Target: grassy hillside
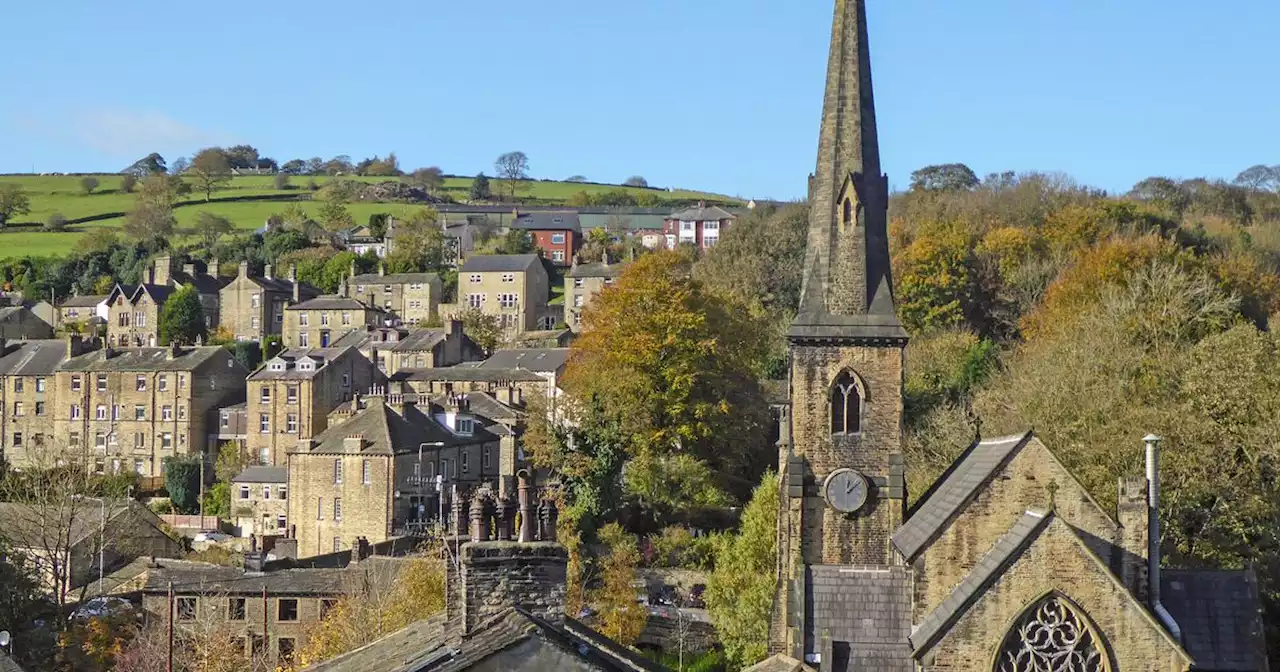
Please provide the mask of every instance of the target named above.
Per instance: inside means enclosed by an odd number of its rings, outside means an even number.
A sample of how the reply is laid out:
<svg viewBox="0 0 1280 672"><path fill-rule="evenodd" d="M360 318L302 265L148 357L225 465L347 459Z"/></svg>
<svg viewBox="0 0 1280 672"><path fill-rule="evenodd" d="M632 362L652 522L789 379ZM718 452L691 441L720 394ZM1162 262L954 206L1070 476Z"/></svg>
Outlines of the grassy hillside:
<svg viewBox="0 0 1280 672"><path fill-rule="evenodd" d="M16 218L8 229L0 230L0 257L58 255L68 253L78 239L94 228L119 229L123 217L115 217L89 222L73 223L63 233L48 233L19 225L43 223L56 211L71 220L129 211L136 196L120 192L121 175L95 175L101 184L93 194L85 195L80 187L81 175L37 176L0 176L0 184L18 184L28 193L31 213ZM289 190L276 190L273 176L234 177L226 187L215 192L213 203L202 203L199 193L185 197L194 202L175 209L180 229L191 226L200 212L208 211L227 217L242 231L260 228L271 214L281 211L289 200L310 198L310 183L321 187L333 177L291 176ZM565 203L572 195L583 191L594 194L622 190L635 194L659 194L664 200L688 200L705 199L734 203L736 199L710 193L682 190L668 192L604 185L557 182L525 181L517 192L520 201L542 204ZM357 222L365 222L374 213L406 214L424 206L395 202L390 203L360 202L347 207ZM443 191L454 200L465 203L469 197L472 178L447 178ZM226 200L248 196L275 196L280 200L246 201ZM353 177L348 179L374 183L395 178ZM495 194L505 192L505 187L495 180L492 185ZM303 208L313 213L319 204L303 202Z"/></svg>

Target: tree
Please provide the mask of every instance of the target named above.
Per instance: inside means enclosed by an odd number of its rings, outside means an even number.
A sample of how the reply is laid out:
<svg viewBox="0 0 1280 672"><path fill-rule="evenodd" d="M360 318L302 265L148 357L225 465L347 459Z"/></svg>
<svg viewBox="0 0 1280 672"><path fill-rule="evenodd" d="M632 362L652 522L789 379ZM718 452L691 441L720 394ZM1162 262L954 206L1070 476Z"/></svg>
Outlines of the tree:
<svg viewBox="0 0 1280 672"><path fill-rule="evenodd" d="M213 191L230 182L231 177L230 172L232 167L226 152L220 148L213 147L200 150L193 158L187 172L205 195L206 202L210 200Z"/></svg>
<svg viewBox="0 0 1280 672"><path fill-rule="evenodd" d="M325 230L332 232L342 231L352 228L356 222L346 207L344 202L340 200L324 200L320 206L318 213L319 218Z"/></svg>
<svg viewBox="0 0 1280 672"><path fill-rule="evenodd" d="M300 159L295 159L285 162L280 168L280 172L289 175L300 175L307 172L307 162Z"/></svg>
<svg viewBox="0 0 1280 672"><path fill-rule="evenodd" d="M440 189L444 184L444 178L443 173L439 167L434 167L420 168L411 173L409 181L413 184L420 186L429 193L433 193Z"/></svg>
<svg viewBox="0 0 1280 672"><path fill-rule="evenodd" d="M389 272L396 273L422 272L439 268L444 264L444 235L437 223L438 215L434 209L422 208L413 211L407 219L397 222L395 230L395 245L393 250L387 257L386 261Z"/></svg>
<svg viewBox="0 0 1280 672"><path fill-rule="evenodd" d="M119 191L122 193L132 193L136 187L137 181L137 177L132 174L127 174L121 177Z"/></svg>
<svg viewBox="0 0 1280 672"><path fill-rule="evenodd" d="M503 237L496 247L497 254L506 254L510 255L521 254L528 254L532 253L537 249L534 243L530 232L522 229L510 229Z"/></svg>
<svg viewBox="0 0 1280 672"><path fill-rule="evenodd" d="M171 174L178 175L184 173L189 168L191 161L185 157L180 157L169 163L169 171Z"/></svg>
<svg viewBox="0 0 1280 672"><path fill-rule="evenodd" d="M165 160L159 153L152 153L128 166L123 172L133 175L139 179L158 174L164 174L168 172Z"/></svg>
<svg viewBox="0 0 1280 672"><path fill-rule="evenodd" d="M198 455L168 457L164 463L165 487L168 492L175 511L182 514L189 514L196 513L199 509L199 503L201 467L200 462L202 458Z"/></svg>
<svg viewBox="0 0 1280 672"><path fill-rule="evenodd" d="M80 184L81 188L85 195L90 195L97 189L100 184L99 180L95 177L91 176L87 176L81 179Z"/></svg>
<svg viewBox="0 0 1280 672"><path fill-rule="evenodd" d="M204 340L208 337L206 322L199 296L194 287L188 285L171 294L163 305L159 321L159 337L162 345L173 343L188 345L194 344L197 338Z"/></svg>
<svg viewBox="0 0 1280 672"><path fill-rule="evenodd" d="M946 164L927 166L913 172L911 176L911 191L967 191L979 187L980 181L974 172L967 166L961 163Z"/></svg>
<svg viewBox="0 0 1280 672"><path fill-rule="evenodd" d="M21 186L16 184L0 184L0 227L4 226L15 216L28 214L30 210L29 198Z"/></svg>
<svg viewBox="0 0 1280 672"><path fill-rule="evenodd" d="M0 592L0 630L9 631L16 641L30 642L37 637L41 629L40 621L50 617L50 606L43 597L39 577L30 558L15 550L0 533L0 584L6 588ZM18 662L29 663L37 659L35 650L15 652L21 657ZM28 644L27 649L35 649Z"/></svg>
<svg viewBox="0 0 1280 672"><path fill-rule="evenodd" d="M1252 191L1274 190L1280 183L1280 166L1269 166L1259 164L1246 169L1237 176L1234 181L1235 185L1244 187Z"/></svg>
<svg viewBox="0 0 1280 672"><path fill-rule="evenodd" d="M470 191L470 198L473 200L488 200L491 196L491 190L489 178L482 172L475 177L472 183Z"/></svg>
<svg viewBox="0 0 1280 672"><path fill-rule="evenodd" d="M289 174L284 172L279 172L274 176L273 183L274 188L281 191L291 189Z"/></svg>
<svg viewBox="0 0 1280 672"><path fill-rule="evenodd" d="M730 662L737 667L746 667L764 658L767 651L770 612L774 596L779 483L776 474L769 472L756 488L743 513L741 528L737 534L727 534L716 538L715 567L707 584L706 597L708 611Z"/></svg>
<svg viewBox="0 0 1280 672"><path fill-rule="evenodd" d="M53 212L46 221L43 228L44 231L53 232L60 232L66 229L67 223L67 218L59 212Z"/></svg>
<svg viewBox="0 0 1280 672"><path fill-rule="evenodd" d="M351 161L350 157L346 155L339 155L324 163L322 173L332 176L337 175L350 174L355 172L355 168Z"/></svg>
<svg viewBox="0 0 1280 672"><path fill-rule="evenodd" d="M646 188L649 186L647 180L641 176L631 176L623 184L623 186L631 187Z"/></svg>
<svg viewBox="0 0 1280 672"><path fill-rule="evenodd" d="M487 355L492 353L500 342L503 331L497 316L486 314L477 308L469 308L461 314L464 333Z"/></svg>
<svg viewBox="0 0 1280 672"><path fill-rule="evenodd" d="M503 153L495 160L495 170L498 176L506 182L511 195L511 199L515 200L516 190L520 181L528 178L529 161L527 155L520 151Z"/></svg>
<svg viewBox="0 0 1280 672"><path fill-rule="evenodd" d="M201 211L197 216L194 230L204 244L206 249L213 250L222 236L229 234L234 230L234 225L228 218L206 211Z"/></svg>
<svg viewBox="0 0 1280 672"><path fill-rule="evenodd" d="M585 183L589 181L585 176L581 175L574 175L565 179L565 182L574 183Z"/></svg>
<svg viewBox="0 0 1280 672"><path fill-rule="evenodd" d="M1130 198L1153 203L1180 217L1189 206L1192 198L1182 184L1172 179L1161 177L1149 177L1137 183L1128 194Z"/></svg>
<svg viewBox="0 0 1280 672"><path fill-rule="evenodd" d="M717 245L709 250L695 266L695 276L709 286L729 294L746 304L758 304L769 313L787 321L798 311L808 226L809 208L805 205L793 205L777 210L766 207L757 209L741 217L723 232Z"/></svg>
<svg viewBox="0 0 1280 672"><path fill-rule="evenodd" d="M618 523L609 523L600 532L601 541L610 549L602 562L602 586L594 592L593 601L600 609L600 633L625 647L633 645L644 629L647 619L647 612L640 603L634 585L637 576L636 567L640 559L635 535L627 534Z"/></svg>
<svg viewBox="0 0 1280 672"><path fill-rule="evenodd" d="M155 174L142 181L140 190L133 209L126 216L123 231L137 241L146 241L171 236L176 225L176 219L173 214L173 205L176 200L178 185L182 180L161 174Z"/></svg>
<svg viewBox="0 0 1280 672"><path fill-rule="evenodd" d="M254 147L247 145L237 145L223 150L219 149L226 159L228 164L228 168L243 169L250 169L258 167L260 159L259 151Z"/></svg>

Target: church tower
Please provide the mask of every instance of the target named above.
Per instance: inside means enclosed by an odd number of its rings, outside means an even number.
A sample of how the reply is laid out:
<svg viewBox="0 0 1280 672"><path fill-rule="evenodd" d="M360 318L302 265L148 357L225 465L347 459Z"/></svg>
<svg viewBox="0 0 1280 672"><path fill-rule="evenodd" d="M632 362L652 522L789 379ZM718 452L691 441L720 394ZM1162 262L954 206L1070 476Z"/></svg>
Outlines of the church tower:
<svg viewBox="0 0 1280 672"><path fill-rule="evenodd" d="M865 0L836 0L816 169L810 180L810 217L800 311L790 331L790 441L785 426L779 454L782 485L778 538L779 565L769 649L800 659L820 657L823 636L813 622L824 618L815 600L814 582L844 571L906 576L889 537L902 524L906 501L902 447L903 417L903 364L907 335L895 314L887 231L888 181L881 171L872 85Z"/></svg>

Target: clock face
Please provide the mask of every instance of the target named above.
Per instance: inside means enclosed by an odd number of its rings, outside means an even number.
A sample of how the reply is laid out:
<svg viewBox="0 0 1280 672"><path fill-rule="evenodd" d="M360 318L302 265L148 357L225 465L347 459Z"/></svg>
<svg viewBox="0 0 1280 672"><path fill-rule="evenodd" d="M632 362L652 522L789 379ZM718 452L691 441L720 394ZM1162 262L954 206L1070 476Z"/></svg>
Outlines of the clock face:
<svg viewBox="0 0 1280 672"><path fill-rule="evenodd" d="M823 485L823 493L828 505L834 509L843 513L852 513L862 508L865 504L869 495L869 485L867 479L860 473L852 469L845 468L836 470L828 475Z"/></svg>

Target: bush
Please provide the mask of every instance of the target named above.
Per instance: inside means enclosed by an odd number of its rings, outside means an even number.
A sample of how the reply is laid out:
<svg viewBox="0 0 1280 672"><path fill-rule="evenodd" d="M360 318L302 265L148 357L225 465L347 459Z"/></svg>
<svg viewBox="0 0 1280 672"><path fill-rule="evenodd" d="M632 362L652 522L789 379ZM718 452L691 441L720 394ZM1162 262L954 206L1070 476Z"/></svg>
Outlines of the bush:
<svg viewBox="0 0 1280 672"><path fill-rule="evenodd" d="M43 231L54 232L59 232L65 230L68 222L67 218L59 212L53 212L43 226Z"/></svg>
<svg viewBox="0 0 1280 672"><path fill-rule="evenodd" d="M132 193L137 185L137 177L131 174L129 174L122 177L119 189L121 193Z"/></svg>
<svg viewBox="0 0 1280 672"><path fill-rule="evenodd" d="M85 194L86 195L90 195L97 189L100 184L99 180L95 177L91 176L85 176L80 182L81 187Z"/></svg>
<svg viewBox="0 0 1280 672"><path fill-rule="evenodd" d="M650 538L647 556L647 564L652 567L677 567L689 569L709 569L713 562L714 540L710 536L695 537L689 529L681 526L670 526L663 529L659 535Z"/></svg>
<svg viewBox="0 0 1280 672"><path fill-rule="evenodd" d="M274 178L274 186L276 190L287 190L291 188L288 174L282 173L277 173Z"/></svg>
<svg viewBox="0 0 1280 672"><path fill-rule="evenodd" d="M154 513L158 515L167 515L173 513L173 507L171 501L167 499L162 499L160 500L155 500L148 504L148 508Z"/></svg>
<svg viewBox="0 0 1280 672"><path fill-rule="evenodd" d="M315 179L308 179L307 186L307 190L314 192L318 191L320 187Z"/></svg>

